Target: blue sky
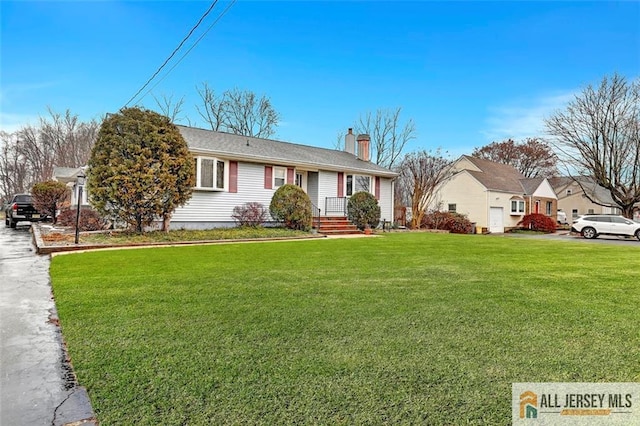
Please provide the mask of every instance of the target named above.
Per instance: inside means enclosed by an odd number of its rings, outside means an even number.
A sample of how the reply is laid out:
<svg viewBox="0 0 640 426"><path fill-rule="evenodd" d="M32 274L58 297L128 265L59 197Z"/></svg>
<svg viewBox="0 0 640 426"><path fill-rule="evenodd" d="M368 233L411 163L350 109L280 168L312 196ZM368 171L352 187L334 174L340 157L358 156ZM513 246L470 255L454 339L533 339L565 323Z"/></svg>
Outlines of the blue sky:
<svg viewBox="0 0 640 426"><path fill-rule="evenodd" d="M165 76L139 104L157 110L153 96L171 95L185 98L185 115L198 127L207 127L193 106L200 101L195 87L205 81L219 92L236 87L269 96L282 118L275 139L333 148L338 134L351 126L361 114L381 108L402 107L402 117L416 122L417 137L408 150L444 148L454 157L496 140L543 135L542 118L561 107L587 84L597 84L603 76L617 72L631 79L640 76L640 2L554 2L416 1L412 2L350 1L250 1L238 0L171 73ZM59 112L69 109L85 120L118 110L152 75L206 10L211 2L93 1L1 1L0 129L11 131L46 114L48 106ZM167 71L230 3L221 1L164 71Z"/></svg>

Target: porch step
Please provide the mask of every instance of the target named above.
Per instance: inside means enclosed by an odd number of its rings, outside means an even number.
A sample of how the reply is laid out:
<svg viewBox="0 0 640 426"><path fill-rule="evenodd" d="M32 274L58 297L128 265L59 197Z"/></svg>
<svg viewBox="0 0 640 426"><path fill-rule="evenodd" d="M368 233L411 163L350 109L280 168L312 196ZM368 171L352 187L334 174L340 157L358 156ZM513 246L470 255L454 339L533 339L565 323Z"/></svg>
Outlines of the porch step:
<svg viewBox="0 0 640 426"><path fill-rule="evenodd" d="M319 227L317 218L314 222L314 227L318 228L318 232L322 234L329 235L359 234L362 232L345 217L323 217L325 216L319 218Z"/></svg>

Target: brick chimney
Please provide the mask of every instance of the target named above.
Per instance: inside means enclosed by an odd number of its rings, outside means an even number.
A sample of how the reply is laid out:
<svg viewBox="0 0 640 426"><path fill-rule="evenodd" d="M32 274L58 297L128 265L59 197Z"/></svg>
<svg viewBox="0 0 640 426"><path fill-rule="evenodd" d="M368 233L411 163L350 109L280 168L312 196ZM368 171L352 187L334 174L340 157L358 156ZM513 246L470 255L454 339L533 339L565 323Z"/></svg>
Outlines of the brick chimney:
<svg viewBox="0 0 640 426"><path fill-rule="evenodd" d="M357 136L357 140L358 152L357 156L360 160L365 161L370 161L370 136L367 134L361 134Z"/></svg>

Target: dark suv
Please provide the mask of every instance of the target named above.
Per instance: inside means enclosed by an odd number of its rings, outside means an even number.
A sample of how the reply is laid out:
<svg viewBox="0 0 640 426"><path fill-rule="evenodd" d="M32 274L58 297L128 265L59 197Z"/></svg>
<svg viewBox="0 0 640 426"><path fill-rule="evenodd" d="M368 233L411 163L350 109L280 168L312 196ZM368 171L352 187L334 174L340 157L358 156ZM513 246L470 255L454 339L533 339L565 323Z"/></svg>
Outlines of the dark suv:
<svg viewBox="0 0 640 426"><path fill-rule="evenodd" d="M13 198L7 205L5 212L5 225L15 229L18 222L24 221L35 222L46 219L46 216L37 211L33 205L31 195L27 194L16 194Z"/></svg>
<svg viewBox="0 0 640 426"><path fill-rule="evenodd" d="M595 238L601 235L630 236L634 236L640 241L640 223L618 215L585 215L579 217L573 222L571 231L580 233L585 238L590 239Z"/></svg>

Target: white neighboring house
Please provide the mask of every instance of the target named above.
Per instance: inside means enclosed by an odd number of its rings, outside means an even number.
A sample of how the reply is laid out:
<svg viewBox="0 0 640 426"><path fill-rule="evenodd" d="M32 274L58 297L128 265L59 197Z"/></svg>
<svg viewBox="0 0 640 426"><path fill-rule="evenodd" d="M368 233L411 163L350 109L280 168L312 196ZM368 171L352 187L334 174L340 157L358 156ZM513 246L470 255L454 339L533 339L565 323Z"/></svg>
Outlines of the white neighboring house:
<svg viewBox="0 0 640 426"><path fill-rule="evenodd" d="M55 180L66 184L70 191L70 206L77 206L79 192L78 177L85 175L85 167L72 168L66 167L54 167L53 175L53 180ZM83 188L81 206L87 206L89 205L87 196L86 185Z"/></svg>
<svg viewBox="0 0 640 426"><path fill-rule="evenodd" d="M546 178L526 178L512 166L464 155L451 165L453 175L438 189L435 199L442 209L467 215L470 221L475 223L477 232L501 233L516 227L526 214L535 213L544 214L556 220L557 210L557 196Z"/></svg>
<svg viewBox="0 0 640 426"><path fill-rule="evenodd" d="M354 135L351 128L345 137L345 150L341 151L260 138L250 137L183 126L177 126L195 159L196 169L196 184L191 199L183 206L176 209L170 223L171 229L202 229L235 226L232 216L233 208L248 202L259 202L268 209L272 197L277 188L288 183L300 186L309 196L314 206L314 216L346 217L346 202L352 194L359 191L368 191L376 197L381 209L381 220L393 221L394 193L394 180L398 174L369 161L370 140L368 135ZM64 181L62 176L56 176L57 180Z"/></svg>

